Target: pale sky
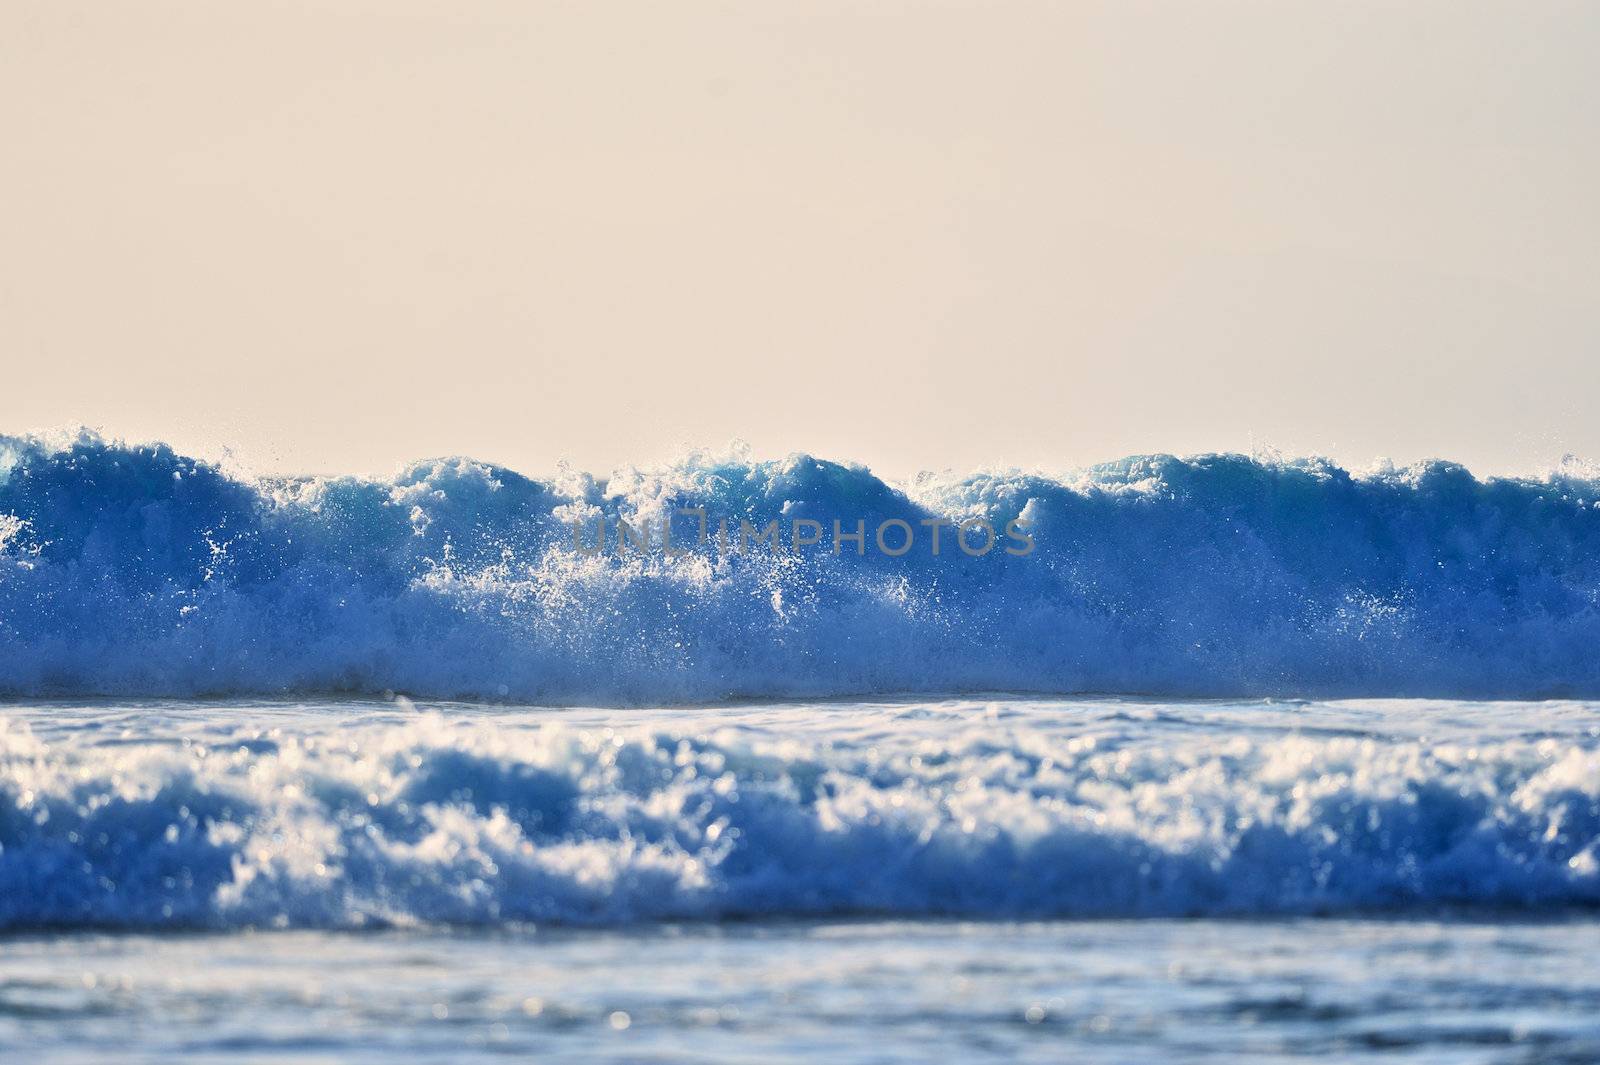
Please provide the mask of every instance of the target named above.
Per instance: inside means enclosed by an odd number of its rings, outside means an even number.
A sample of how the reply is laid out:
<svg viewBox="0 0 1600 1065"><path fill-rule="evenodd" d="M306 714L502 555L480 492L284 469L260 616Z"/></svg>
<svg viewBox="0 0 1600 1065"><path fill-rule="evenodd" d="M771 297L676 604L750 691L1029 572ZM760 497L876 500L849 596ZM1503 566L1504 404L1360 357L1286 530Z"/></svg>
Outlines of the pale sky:
<svg viewBox="0 0 1600 1065"><path fill-rule="evenodd" d="M1452 457L1481 472L1520 471L1575 453L1600 460L1600 4L1541 2L784 2L563 3L276 0L117 3L7 0L0 16L0 433L86 425L276 472L386 472L414 457L464 453L538 474L564 459L596 471L742 437L762 456L803 450L901 476L919 468L1084 464L1142 451L1248 450L1253 442L1347 461Z"/></svg>

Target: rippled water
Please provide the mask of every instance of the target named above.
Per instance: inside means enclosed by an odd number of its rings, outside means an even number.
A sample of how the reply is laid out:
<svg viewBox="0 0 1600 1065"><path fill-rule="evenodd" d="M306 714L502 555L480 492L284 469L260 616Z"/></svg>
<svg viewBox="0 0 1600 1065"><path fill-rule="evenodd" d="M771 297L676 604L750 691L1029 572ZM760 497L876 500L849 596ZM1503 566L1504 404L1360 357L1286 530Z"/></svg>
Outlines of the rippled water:
<svg viewBox="0 0 1600 1065"><path fill-rule="evenodd" d="M554 1060L1127 1061L1346 1060L1368 1056L1387 1062L1587 1062L1600 1059L1600 925L1590 922L1301 920L1254 921L747 923L598 931L385 932L372 934L256 933L238 935L22 937L0 947L0 1043L13 1061L130 1060L460 1061L514 1057Z"/></svg>

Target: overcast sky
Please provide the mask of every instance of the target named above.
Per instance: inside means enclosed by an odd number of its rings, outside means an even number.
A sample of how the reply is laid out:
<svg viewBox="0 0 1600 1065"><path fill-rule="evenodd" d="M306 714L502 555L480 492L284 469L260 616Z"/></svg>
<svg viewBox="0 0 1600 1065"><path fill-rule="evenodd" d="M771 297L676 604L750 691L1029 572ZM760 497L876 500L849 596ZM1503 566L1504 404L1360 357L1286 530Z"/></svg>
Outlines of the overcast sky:
<svg viewBox="0 0 1600 1065"><path fill-rule="evenodd" d="M275 471L386 472L408 459L459 452L540 473L564 458L594 471L743 437L763 456L803 450L901 475L922 467L1085 464L1139 451L1249 450L1253 442L1349 462L1447 456L1483 472L1529 469L1573 451L1600 460L1600 4L1543 2L1221 3L439 2L331 0L112 4L9 0L0 15L0 433L85 424Z"/></svg>

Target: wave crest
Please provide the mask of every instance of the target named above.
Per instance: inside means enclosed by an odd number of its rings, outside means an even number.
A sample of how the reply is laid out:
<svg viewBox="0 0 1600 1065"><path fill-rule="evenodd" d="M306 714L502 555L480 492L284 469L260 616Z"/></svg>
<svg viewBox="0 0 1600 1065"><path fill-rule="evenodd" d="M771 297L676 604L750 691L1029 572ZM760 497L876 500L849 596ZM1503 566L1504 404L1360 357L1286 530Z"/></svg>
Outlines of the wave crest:
<svg viewBox="0 0 1600 1065"><path fill-rule="evenodd" d="M401 690L428 697L617 702L975 690L1146 692L1164 694L1415 694L1532 696L1600 693L1600 483L1569 471L1537 480L1481 480L1446 462L1356 476L1325 461L1262 463L1239 456L1136 456L1062 480L1013 472L917 480L897 489L862 469L798 455L777 463L693 456L662 470L623 472L606 481L570 473L545 483L465 458L415 463L391 481L333 478L240 480L162 446L132 447L85 435L62 442L0 437L0 692L15 695L143 694L169 695ZM681 505L759 524L805 517L825 524L944 518L1028 519L1038 549L1027 557L805 553L582 558L572 553L566 520L590 514L642 523Z"/></svg>

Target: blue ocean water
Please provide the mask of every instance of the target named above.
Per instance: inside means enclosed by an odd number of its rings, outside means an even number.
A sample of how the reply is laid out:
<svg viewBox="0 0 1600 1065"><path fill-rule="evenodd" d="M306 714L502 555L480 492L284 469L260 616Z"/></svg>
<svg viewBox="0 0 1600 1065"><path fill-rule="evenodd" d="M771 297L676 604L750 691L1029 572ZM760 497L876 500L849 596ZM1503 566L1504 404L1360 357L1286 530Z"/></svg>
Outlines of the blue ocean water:
<svg viewBox="0 0 1600 1065"><path fill-rule="evenodd" d="M998 696L656 708L550 708L370 701L36 702L9 706L0 738L0 1045L9 1060L473 1060L515 1054L560 1060L1178 1060L1591 1061L1600 1047L1600 706L1588 702L1055 700Z"/></svg>
<svg viewBox="0 0 1600 1065"><path fill-rule="evenodd" d="M1008 472L887 485L864 469L798 456L773 464L706 455L601 481L571 472L541 482L465 458L418 463L394 479L244 479L169 451L78 437L0 439L0 1045L4 1060L466 1060L515 1054L562 1060L1180 1060L1591 1061L1600 1053L1600 527L1600 483L1573 466L1538 479L1480 480L1445 462L1355 475L1324 462L1146 456L1060 477ZM644 525L690 507L733 521L924 527L930 518L1027 524L1030 553L804 549L574 552L569 522Z"/></svg>
<svg viewBox="0 0 1600 1065"><path fill-rule="evenodd" d="M0 929L195 929L554 925L611 927L666 920L841 917L1074 918L1436 913L1454 908L1538 915L1600 907L1600 714L1593 703L1254 703L998 698L994 700L780 703L704 709L554 709L367 703L14 705L0 733Z"/></svg>
<svg viewBox="0 0 1600 1065"><path fill-rule="evenodd" d="M130 447L87 436L61 439L0 438L0 692L16 697L143 694L157 697L315 692L612 704L948 691L1133 692L1179 697L1388 695L1529 698L1600 694L1600 483L1575 467L1536 480L1480 479L1446 462L1355 475L1321 460L1266 464L1240 456L1139 456L1060 478L1018 473L923 478L895 488L862 469L796 455L779 463L692 456L660 469L623 471L602 482L570 471L543 482L466 458L417 463L390 481L315 478L242 480L158 446ZM915 548L903 556L830 550L576 555L567 522L661 522L681 506L756 527L813 520L827 530L935 519L1027 520L1036 549L1025 557Z"/></svg>

